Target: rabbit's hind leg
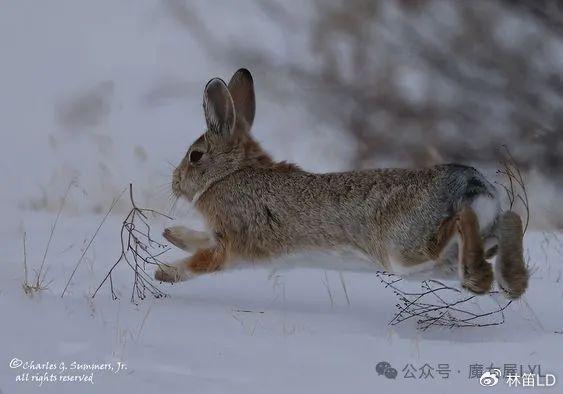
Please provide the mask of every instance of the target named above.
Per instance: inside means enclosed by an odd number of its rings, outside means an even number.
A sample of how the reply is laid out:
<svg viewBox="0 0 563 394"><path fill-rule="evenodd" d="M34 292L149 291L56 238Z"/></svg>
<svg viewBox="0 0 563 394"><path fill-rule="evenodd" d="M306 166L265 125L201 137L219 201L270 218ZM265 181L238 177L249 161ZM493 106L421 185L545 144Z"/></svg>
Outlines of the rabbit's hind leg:
<svg viewBox="0 0 563 394"><path fill-rule="evenodd" d="M190 229L183 226L174 226L165 229L163 233L164 238L177 247L188 252L194 252L197 250L211 247L214 243L212 238L207 233Z"/></svg>
<svg viewBox="0 0 563 394"><path fill-rule="evenodd" d="M497 282L502 290L508 298L515 299L519 298L526 290L528 286L529 274L523 255L523 228L521 219L517 214L511 211L507 211L500 215L497 227L498 241L498 254L495 263L495 271Z"/></svg>
<svg viewBox="0 0 563 394"><path fill-rule="evenodd" d="M473 293L482 294L489 292L493 281L493 273L491 265L485 259L485 255L483 243L480 233L480 229L478 219L476 214L470 206L466 206L457 214L457 228L460 238L459 256L460 272L462 279L462 286Z"/></svg>

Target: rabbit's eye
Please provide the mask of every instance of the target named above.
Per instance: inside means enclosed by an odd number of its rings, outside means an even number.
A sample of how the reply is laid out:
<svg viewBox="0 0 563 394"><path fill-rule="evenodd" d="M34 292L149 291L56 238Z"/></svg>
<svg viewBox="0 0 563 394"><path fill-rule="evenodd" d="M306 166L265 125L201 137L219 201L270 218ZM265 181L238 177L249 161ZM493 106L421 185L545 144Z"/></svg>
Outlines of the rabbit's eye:
<svg viewBox="0 0 563 394"><path fill-rule="evenodd" d="M189 161L192 163L198 162L201 158L203 156L203 152L195 150L191 152L189 156Z"/></svg>

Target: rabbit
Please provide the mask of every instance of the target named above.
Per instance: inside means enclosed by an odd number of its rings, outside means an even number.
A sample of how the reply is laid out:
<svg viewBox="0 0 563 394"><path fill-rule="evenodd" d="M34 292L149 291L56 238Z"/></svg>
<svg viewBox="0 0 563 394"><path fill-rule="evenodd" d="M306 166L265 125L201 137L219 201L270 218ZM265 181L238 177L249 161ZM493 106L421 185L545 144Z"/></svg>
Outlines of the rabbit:
<svg viewBox="0 0 563 394"><path fill-rule="evenodd" d="M415 268L426 263L437 266L454 266L463 287L476 295L490 292L495 275L500 289L511 299L519 298L527 288L529 274L523 258L523 235L521 218L515 212L502 210L499 195L493 184L474 168L457 164L447 164L411 169L389 168L318 174L308 172L293 164L274 161L250 134L255 114L255 95L253 78L247 69L239 69L227 84L220 78L211 79L204 88L203 107L207 130L191 145L182 161L173 171L172 190L175 196L184 198L192 203L205 219L211 235L178 226L165 229L163 236L173 244L194 254L173 264L161 264L154 274L157 281L180 282L203 274L227 269L234 260L263 261L285 254L305 250L323 250L350 247L360 252L387 271L395 271L399 268ZM494 276L491 263L486 261L496 255Z"/></svg>

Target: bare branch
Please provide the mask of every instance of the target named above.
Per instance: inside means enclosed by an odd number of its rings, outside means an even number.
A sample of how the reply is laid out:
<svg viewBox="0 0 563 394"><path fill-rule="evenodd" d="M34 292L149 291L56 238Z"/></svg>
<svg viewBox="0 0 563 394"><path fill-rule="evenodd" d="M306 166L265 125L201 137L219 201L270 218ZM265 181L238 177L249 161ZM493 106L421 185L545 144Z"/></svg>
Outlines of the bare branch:
<svg viewBox="0 0 563 394"><path fill-rule="evenodd" d="M378 272L377 276L386 288L390 288L400 301L396 305L398 310L389 325L397 325L411 319L415 318L419 329L424 331L433 326L441 326L450 328L471 327L481 327L504 324L504 310L511 304L510 300L501 306L495 299L496 292L491 292L489 298L493 300L495 306L486 310L476 307L476 302L481 299L473 295L469 295L454 287L449 286L437 280L426 280L421 283L421 289L417 291L406 291L401 285L403 280L400 276L384 272Z"/></svg>
<svg viewBox="0 0 563 394"><path fill-rule="evenodd" d="M499 162L501 169L497 170L497 173L504 176L508 185L497 182L505 191L509 204L509 210L513 210L516 202L519 201L523 206L525 214L525 223L523 232L525 233L529 225L530 217L530 205L528 197L527 188L524 181L522 173L517 162L516 162L507 145L502 145L499 150L501 157Z"/></svg>
<svg viewBox="0 0 563 394"><path fill-rule="evenodd" d="M158 265L167 265L158 258L169 250L168 246L161 243L152 238L151 233L151 228L148 217L149 214L172 219L170 216L151 209L143 208L139 208L136 204L133 195L133 189L131 183L129 186L129 195L132 208L126 216L122 224L120 235L121 247L121 254L109 270L93 294L92 299L96 296L98 292L104 284L109 282L111 296L115 300L119 298L113 283L112 275L115 269L120 265L126 264L134 273L130 299L133 304L145 298L148 292L157 298L168 296L152 283L152 277L146 271L147 264Z"/></svg>

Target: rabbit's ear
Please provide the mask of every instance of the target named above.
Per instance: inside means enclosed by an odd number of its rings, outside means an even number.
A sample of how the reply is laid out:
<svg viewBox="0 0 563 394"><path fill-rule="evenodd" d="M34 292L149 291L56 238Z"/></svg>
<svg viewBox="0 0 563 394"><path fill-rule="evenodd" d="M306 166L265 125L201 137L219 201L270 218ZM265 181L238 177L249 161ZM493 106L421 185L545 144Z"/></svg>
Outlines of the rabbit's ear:
<svg viewBox="0 0 563 394"><path fill-rule="evenodd" d="M204 112L208 130L212 134L222 136L230 136L233 132L236 118L233 100L230 94L227 86L223 80L219 78L214 78L208 82L205 88L203 102Z"/></svg>
<svg viewBox="0 0 563 394"><path fill-rule="evenodd" d="M233 75L228 85L228 88L233 99L236 112L237 122L244 120L247 124L243 125L236 125L239 127L243 127L248 130L249 130L253 122L255 114L255 96L253 80L251 73L246 68L241 68Z"/></svg>

